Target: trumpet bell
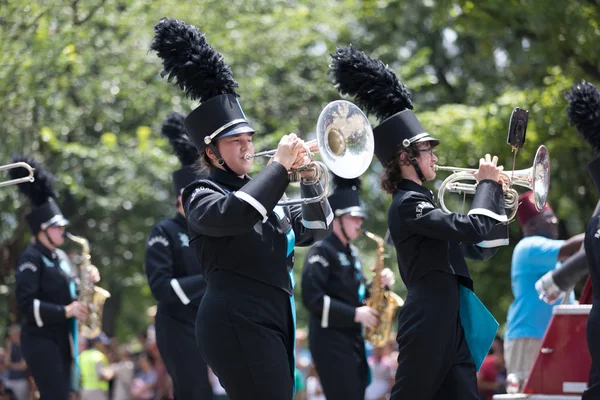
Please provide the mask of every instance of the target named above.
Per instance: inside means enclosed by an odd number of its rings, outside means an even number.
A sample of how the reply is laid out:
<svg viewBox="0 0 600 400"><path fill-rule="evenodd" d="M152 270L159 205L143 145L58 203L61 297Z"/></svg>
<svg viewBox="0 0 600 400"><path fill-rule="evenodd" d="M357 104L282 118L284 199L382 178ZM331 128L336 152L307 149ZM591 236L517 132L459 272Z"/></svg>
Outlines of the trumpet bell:
<svg viewBox="0 0 600 400"><path fill-rule="evenodd" d="M364 173L372 162L374 151L374 139L371 126L367 117L357 106L350 102L343 100L336 100L328 104L321 112L317 122L316 133L319 152L324 163L332 173L346 179L356 178Z"/></svg>
<svg viewBox="0 0 600 400"><path fill-rule="evenodd" d="M532 173L528 176L532 176L531 188L534 198L534 203L537 211L541 211L546 204L549 192L550 180L550 161L548 151L545 146L541 145L537 150L532 168ZM518 181L513 183L518 184Z"/></svg>

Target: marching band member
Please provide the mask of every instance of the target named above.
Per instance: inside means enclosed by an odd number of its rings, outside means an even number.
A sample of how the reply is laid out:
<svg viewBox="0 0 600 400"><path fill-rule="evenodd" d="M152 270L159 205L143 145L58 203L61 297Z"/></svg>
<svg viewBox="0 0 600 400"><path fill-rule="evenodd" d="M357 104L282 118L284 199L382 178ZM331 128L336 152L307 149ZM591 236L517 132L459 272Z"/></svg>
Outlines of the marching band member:
<svg viewBox="0 0 600 400"><path fill-rule="evenodd" d="M588 346L592 361L589 378L588 387L582 396L582 400L600 399L600 240L600 214L595 214L587 226L584 242L585 251L588 263L593 292L593 301L586 328ZM583 81L572 87L571 92L567 94L568 107L567 112L571 123L575 126L582 137L589 143L597 156L587 165L587 169L596 187L600 190L600 139L600 91L593 84Z"/></svg>
<svg viewBox="0 0 600 400"><path fill-rule="evenodd" d="M293 293L294 283L293 275L294 245L307 246L329 233L332 214L327 201L300 206L284 207L277 205L289 183L288 171L307 162L302 141L293 134L282 137L271 163L252 179L247 176L253 161L247 156L253 153L252 135L256 132L249 124L237 100L236 86L230 69L197 29L180 21L164 19L155 28L155 35L151 48L162 58L165 71L191 98L200 100L202 104L186 117L185 124L188 132L208 170L208 177L190 184L183 193L183 203L191 239L190 244L195 251L206 280L207 288L196 318L196 335L201 354L214 372L231 399L292 399L294 382L295 314ZM312 197L322 192L322 188L312 172L306 171L301 186L302 197Z"/></svg>
<svg viewBox="0 0 600 400"><path fill-rule="evenodd" d="M202 399L209 399L213 396L206 364L203 360L196 341L194 328L197 310L205 290L206 286L201 270L193 250L190 246L185 216L182 203L181 195L185 187L197 178L193 165L197 158L197 151L185 131L184 122L185 116L178 113L168 115L162 126L162 132L169 140L182 165L172 176L177 213L171 218L164 219L153 226L148 238L145 259L145 269L151 291L158 304L155 319L156 339L159 351L168 372L172 379L175 399L188 399L191 393Z"/></svg>
<svg viewBox="0 0 600 400"><path fill-rule="evenodd" d="M30 201L32 209L26 216L26 221L35 239L21 255L16 266L16 298L22 320L21 342L24 358L38 388L41 400L67 400L70 392L78 382L71 382L72 365L77 347L77 327L76 320L84 320L88 314L87 306L75 300L77 289L74 271L66 254L57 247L64 245L64 232L68 222L55 201L57 194L51 185L52 176L39 164L29 157L13 161L25 161L35 169L33 183L23 183L17 187ZM17 168L9 172L13 179L28 175L24 168ZM92 266L90 273L90 280L96 283L99 279L98 270Z"/></svg>
<svg viewBox="0 0 600 400"><path fill-rule="evenodd" d="M328 198L334 217L332 234L312 247L306 256L302 279L302 296L304 304L310 313L309 328L309 348L327 400L363 400L370 375L365 350L362 326L375 327L378 322L377 311L362 304L368 292L357 248L350 243L361 234L361 226L366 215L360 199L359 192L361 183L359 178L349 180L334 176L336 183L336 190ZM394 282L393 272L386 268L382 273L384 286L392 286Z"/></svg>
<svg viewBox="0 0 600 400"><path fill-rule="evenodd" d="M473 284L464 256L482 259L490 256L496 251L489 247L508 241L502 186L499 182L501 168L497 166L497 157L486 156L480 159L480 166L476 176L478 183L471 209L467 215L445 212L436 206L432 192L423 186L424 182L435 179L436 146L440 143L423 128L413 112L409 92L390 69L351 47L338 49L333 56L332 77L340 92L354 95L358 105L377 116L381 122L374 128L375 154L385 168L382 183L383 190L394 195L388 214L388 224L392 240L395 246L400 274L408 290L408 295L398 317L398 337L399 351L396 381L392 389L391 399L478 399L476 369L489 349L498 327L497 322L472 294ZM485 325L477 325L487 336L483 344L473 341L466 328L473 325L462 322L476 315L480 316ZM474 308L466 308L463 314L463 304ZM490 233L495 240L490 242Z"/></svg>

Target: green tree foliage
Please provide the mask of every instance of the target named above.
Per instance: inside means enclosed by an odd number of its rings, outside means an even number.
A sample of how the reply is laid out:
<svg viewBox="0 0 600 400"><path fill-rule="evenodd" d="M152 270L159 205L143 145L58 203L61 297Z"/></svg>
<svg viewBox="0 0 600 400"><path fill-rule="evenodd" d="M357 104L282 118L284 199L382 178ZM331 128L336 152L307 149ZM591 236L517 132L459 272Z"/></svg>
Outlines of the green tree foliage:
<svg viewBox="0 0 600 400"><path fill-rule="evenodd" d="M340 98L326 76L330 54L336 47L351 44L390 65L412 92L416 110L425 127L442 140L440 164L475 168L481 155L487 152L499 155L507 170L512 166L512 154L505 142L510 113L515 106L530 110L526 147L517 153L516 168L529 168L538 145L545 144L550 151L552 180L550 202L560 218L563 238L582 231L598 197L583 167L593 155L566 120L564 93L579 78L600 84L600 56L595 49L600 38L598 1L562 0L550 3L539 0L485 1L428 0L298 1L266 0L241 1L155 2L138 0L38 1L28 3L6 0L0 6L0 113L2 117L0 163L4 165L15 151L35 155L57 176L61 206L72 223L70 231L90 239L93 260L103 275L102 285L114 295L107 304L106 329L125 337L141 330L147 320L143 309L153 304L143 273L144 244L151 225L175 211L169 175L179 164L158 132L163 118L171 111L190 112L195 106L180 90L159 77L161 61L148 50L154 26L162 16L180 18L206 32L208 41L223 54L239 83L240 102L258 132L255 142L258 148L274 148L281 135L293 131L311 140L319 112L328 101ZM22 219L28 207L14 187L0 188L0 294L6 319L14 317L12 269L29 236ZM471 263L477 292L502 323L510 300L510 257L521 232L516 223L511 224L511 245L501 249L492 261ZM376 160L364 178L363 196L370 215L366 228L382 236L386 233L387 207L391 199L378 188L380 166ZM373 264L374 243L365 239L359 239L365 268ZM306 249L297 249L296 273L299 280ZM306 324L307 313L298 301L299 325ZM397 272L392 248L385 264ZM403 296L406 291L399 278L395 289ZM256 172L265 164L257 161Z"/></svg>

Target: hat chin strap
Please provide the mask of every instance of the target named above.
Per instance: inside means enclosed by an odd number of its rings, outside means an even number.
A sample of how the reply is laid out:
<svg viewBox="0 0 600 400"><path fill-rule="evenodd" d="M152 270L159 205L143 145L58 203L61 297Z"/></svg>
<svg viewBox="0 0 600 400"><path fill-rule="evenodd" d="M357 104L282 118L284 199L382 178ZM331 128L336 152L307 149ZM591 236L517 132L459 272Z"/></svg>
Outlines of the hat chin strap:
<svg viewBox="0 0 600 400"><path fill-rule="evenodd" d="M348 245L352 242L351 241L346 232L344 224L343 219L342 220L343 215L338 217L339 218L341 230L342 234Z"/></svg>
<svg viewBox="0 0 600 400"><path fill-rule="evenodd" d="M417 174L419 179L423 182L427 181L421 170L417 160L415 157L411 157L413 158L409 158L409 160L414 168Z"/></svg>
<svg viewBox="0 0 600 400"><path fill-rule="evenodd" d="M213 152L216 156L218 160L217 161L226 171L235 174L229 167L225 162L217 148L213 143L211 143L208 145Z"/></svg>
<svg viewBox="0 0 600 400"><path fill-rule="evenodd" d="M49 243L56 248L58 247L53 241L49 235L47 231L47 229L41 231L45 236Z"/></svg>

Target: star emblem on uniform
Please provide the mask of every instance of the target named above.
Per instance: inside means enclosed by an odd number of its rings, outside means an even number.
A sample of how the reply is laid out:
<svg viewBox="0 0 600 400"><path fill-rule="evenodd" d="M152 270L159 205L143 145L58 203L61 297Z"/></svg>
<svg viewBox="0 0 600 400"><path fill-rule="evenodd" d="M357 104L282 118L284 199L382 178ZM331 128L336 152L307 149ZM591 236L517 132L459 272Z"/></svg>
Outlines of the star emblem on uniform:
<svg viewBox="0 0 600 400"><path fill-rule="evenodd" d="M183 233L179 233L179 237L181 242L181 246L184 247L189 247L189 237L187 234Z"/></svg>

